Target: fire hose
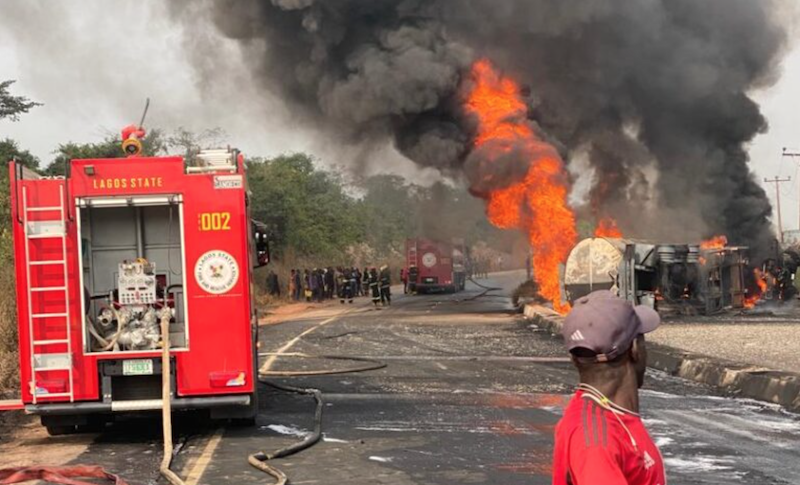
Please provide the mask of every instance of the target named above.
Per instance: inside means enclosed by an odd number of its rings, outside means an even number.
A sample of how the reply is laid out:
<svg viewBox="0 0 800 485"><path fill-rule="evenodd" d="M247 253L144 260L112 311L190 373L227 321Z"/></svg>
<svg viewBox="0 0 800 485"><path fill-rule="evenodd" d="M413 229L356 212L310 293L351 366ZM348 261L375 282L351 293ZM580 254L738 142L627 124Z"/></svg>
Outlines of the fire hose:
<svg viewBox="0 0 800 485"><path fill-rule="evenodd" d="M477 286L488 291L502 290L502 288L500 287L489 287L481 284L471 277L469 277L468 280Z"/></svg>
<svg viewBox="0 0 800 485"><path fill-rule="evenodd" d="M248 458L248 463L257 469L272 476L276 479L275 485L285 485L288 480L287 475L279 469L267 463L268 461L279 458L289 456L311 447L319 441L322 435L322 415L324 404L321 391L317 389L311 388L304 389L291 386L281 385L264 380L259 379L260 382L279 390L298 394L313 395L316 402L314 431L301 441L289 446L270 453L266 453L262 451L252 454Z"/></svg>
<svg viewBox="0 0 800 485"><path fill-rule="evenodd" d="M468 280L478 287L484 290L476 295L458 300L459 302L472 301L485 296L492 291L498 291L504 289L500 287L491 287L480 284L471 277L469 277Z"/></svg>
<svg viewBox="0 0 800 485"><path fill-rule="evenodd" d="M160 473L173 485L185 485L182 479L170 469L173 453L173 442L171 418L171 372L170 351L169 324L171 317L171 313L168 307L165 306L161 311L162 356L161 354L162 372L162 417L163 439L163 456L160 468Z"/></svg>
<svg viewBox="0 0 800 485"><path fill-rule="evenodd" d="M282 357L314 358L327 360L364 362L368 364L356 367L306 371L260 371L258 382L279 390L286 392L313 396L316 402L314 430L301 441L269 453L261 451L248 456L248 463L255 468L275 478L275 485L285 485L288 481L287 474L266 462L292 455L313 446L322 438L322 418L324 403L321 390L312 388L302 388L279 384L263 379L267 376L277 376L284 377L340 374L362 372L384 368L388 364L374 359L336 355L315 355L300 353L271 353L265 355L278 355ZM75 478L86 478L103 479L117 485L129 485L123 479L97 466L78 465L58 467L19 467L0 470L0 485L14 484L32 480L39 480L68 485L95 485L94 483L79 480ZM162 406L163 456L159 471L172 485L185 485L184 481L170 469L173 456L173 441L171 417L171 369L169 331L170 311L165 307L161 314L162 352Z"/></svg>
<svg viewBox="0 0 800 485"><path fill-rule="evenodd" d="M284 353L274 352L260 354L267 356L319 359L327 360L344 361L365 362L368 364L357 367L302 371L260 371L258 376L263 377L271 376L276 377L296 377L309 376L334 375L363 372L385 368L387 364L377 360L361 357L354 357L339 355L316 355L301 353ZM261 381L270 385L267 381Z"/></svg>
<svg viewBox="0 0 800 485"><path fill-rule="evenodd" d="M278 384L262 378L266 376L278 376L285 377L342 374L360 372L385 368L387 364L373 359L335 355L315 355L300 353L267 353L263 355L273 355L283 357L315 358L320 359L341 361L345 360L369 363L359 367L306 371L259 371L259 382L279 390L296 394L313 395L316 402L314 431L299 442L271 453L259 452L249 456L248 461L252 466L272 476L276 479L275 485L286 485L288 478L285 473L279 469L267 463L271 460L292 455L313 446L319 441L322 435L322 416L324 405L322 393L319 389L311 388L301 388Z"/></svg>
<svg viewBox="0 0 800 485"><path fill-rule="evenodd" d="M128 485L123 479L116 475L112 474L97 466L78 465L74 466L51 467L46 466L0 469L0 484L5 485L37 480L68 485L95 485L91 482L77 480L77 478L88 478L103 479L118 485ZM183 481L169 468L172 460L173 449L171 417L171 396L169 323L172 315L168 307L164 307L161 312L162 354L162 419L164 454L160 468L161 474L173 485L185 485ZM121 332L122 324L120 328L110 343L112 347ZM103 343L103 339L98 334L94 336Z"/></svg>
<svg viewBox="0 0 800 485"><path fill-rule="evenodd" d="M96 322L90 315L86 315L90 323L87 327L91 335L97 340L101 347L95 350L104 351L111 350L115 346L125 327L125 325L118 312L112 305L110 309L113 313L118 323L118 328L117 330L110 340L107 340L99 334L96 328Z"/></svg>
<svg viewBox="0 0 800 485"><path fill-rule="evenodd" d="M102 479L117 485L129 485L118 476L107 472L99 466L76 465L78 466L41 466L0 469L0 485L13 484L36 480L69 485L96 485L96 482L90 482L77 479L79 478Z"/></svg>

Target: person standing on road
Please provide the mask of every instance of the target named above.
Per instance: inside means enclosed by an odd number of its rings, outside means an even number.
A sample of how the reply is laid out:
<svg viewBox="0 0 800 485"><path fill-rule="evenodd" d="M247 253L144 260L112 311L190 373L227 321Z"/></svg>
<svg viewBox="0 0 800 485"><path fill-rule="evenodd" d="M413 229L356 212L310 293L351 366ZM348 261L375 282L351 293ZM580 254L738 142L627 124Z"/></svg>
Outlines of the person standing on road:
<svg viewBox="0 0 800 485"><path fill-rule="evenodd" d="M364 268L362 275L362 287L360 290L364 296L369 296L370 292L369 293L370 287L370 273L367 267Z"/></svg>
<svg viewBox="0 0 800 485"><path fill-rule="evenodd" d="M280 297L280 286L278 276L274 271L270 270L267 279L267 285L270 295L276 297Z"/></svg>
<svg viewBox="0 0 800 485"><path fill-rule="evenodd" d="M349 282L348 270L343 268L339 267L337 271L337 278L336 278L338 290L338 294L341 304L345 304L345 300L349 300L352 304L352 299L351 286Z"/></svg>
<svg viewBox="0 0 800 485"><path fill-rule="evenodd" d="M295 283L296 285L295 278L296 273L295 269L291 269L290 274L288 285L288 292L289 298L293 299L291 300L296 300L296 290Z"/></svg>
<svg viewBox="0 0 800 485"><path fill-rule="evenodd" d="M361 279L362 275L358 268L354 267L351 268L351 274L354 282L354 286L352 290L354 297L359 296L362 287L362 283Z"/></svg>
<svg viewBox="0 0 800 485"><path fill-rule="evenodd" d="M391 274L388 266L385 265L381 267L379 281L380 279L380 297L381 305L391 305L391 295L390 291L391 281Z"/></svg>
<svg viewBox="0 0 800 485"><path fill-rule="evenodd" d="M304 291L305 297L307 302L312 302L314 280L313 273L306 269L305 268L304 279L305 280Z"/></svg>
<svg viewBox="0 0 800 485"><path fill-rule="evenodd" d="M330 299L334 298L336 285L335 282L335 273L334 268L329 266L325 271L325 284L326 298Z"/></svg>
<svg viewBox="0 0 800 485"><path fill-rule="evenodd" d="M406 294L408 293L408 275L405 269L401 267L400 272L400 278L403 285L403 293Z"/></svg>
<svg viewBox="0 0 800 485"><path fill-rule="evenodd" d="M371 291L373 304L377 307L381 299L380 289L379 282L379 276L376 268L373 267L370 271L369 278L369 286Z"/></svg>
<svg viewBox="0 0 800 485"><path fill-rule="evenodd" d="M301 271L299 268L294 271L294 279L295 293L294 297L295 301L300 301L302 297L303 291L303 283L301 275Z"/></svg>
<svg viewBox="0 0 800 485"><path fill-rule="evenodd" d="M605 290L595 292L579 299L565 320L562 330L566 345L580 376L580 383L556 428L553 473L553 485L666 485L665 469L661 454L645 427L639 414L639 389L643 385L647 357L644 335L656 329L660 323L660 317L653 309L643 306L635 306Z"/></svg>
<svg viewBox="0 0 800 485"><path fill-rule="evenodd" d="M316 298L315 298L317 302L322 302L325 296L324 291L324 277L321 269L315 269L314 273L316 284Z"/></svg>

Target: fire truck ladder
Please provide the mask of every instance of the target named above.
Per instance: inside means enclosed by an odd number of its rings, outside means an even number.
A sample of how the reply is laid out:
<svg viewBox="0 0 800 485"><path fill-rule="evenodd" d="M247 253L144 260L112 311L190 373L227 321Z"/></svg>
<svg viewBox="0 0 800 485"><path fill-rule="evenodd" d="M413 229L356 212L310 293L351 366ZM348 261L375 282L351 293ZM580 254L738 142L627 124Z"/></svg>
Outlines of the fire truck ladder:
<svg viewBox="0 0 800 485"><path fill-rule="evenodd" d="M410 264L409 266L414 266L419 268L419 263L418 259L417 246L418 242L415 239L412 245L408 245L408 251L407 258Z"/></svg>
<svg viewBox="0 0 800 485"><path fill-rule="evenodd" d="M70 329L69 292L66 246L66 212L63 183L59 186L60 194L60 205L54 206L28 207L27 188L22 186L23 223L25 242L25 255L27 279L28 328L29 332L31 367L31 391L34 405L40 393L37 383L37 373L47 371L68 371L69 379L66 392L40 394L46 398L69 397L70 402L74 402L74 383L72 345ZM63 286L45 286L35 287L31 285L31 266L60 266L63 270ZM39 239L56 239L61 241L61 259L51 260L30 260L30 241ZM42 292L63 294L64 312L54 313L34 313L32 306L32 294ZM34 321L46 318L63 319L65 334L63 338L42 340L36 339ZM37 212L58 212L61 219L28 221L28 215ZM35 353L39 347L59 344L68 346L66 354L54 353Z"/></svg>

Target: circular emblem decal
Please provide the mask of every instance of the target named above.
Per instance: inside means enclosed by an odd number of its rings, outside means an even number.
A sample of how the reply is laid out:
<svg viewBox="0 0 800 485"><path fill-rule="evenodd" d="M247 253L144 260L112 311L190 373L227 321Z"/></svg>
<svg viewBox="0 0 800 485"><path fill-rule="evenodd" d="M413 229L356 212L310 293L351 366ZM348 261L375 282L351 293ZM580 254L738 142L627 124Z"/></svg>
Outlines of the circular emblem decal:
<svg viewBox="0 0 800 485"><path fill-rule="evenodd" d="M231 290L238 283L239 273L238 264L233 256L226 252L221 250L213 250L205 253L197 260L194 271L196 280L200 287L209 293L216 294L222 294Z"/></svg>
<svg viewBox="0 0 800 485"><path fill-rule="evenodd" d="M422 258L422 262L425 267L430 268L436 265L437 263L437 259L435 254L431 253L425 253Z"/></svg>

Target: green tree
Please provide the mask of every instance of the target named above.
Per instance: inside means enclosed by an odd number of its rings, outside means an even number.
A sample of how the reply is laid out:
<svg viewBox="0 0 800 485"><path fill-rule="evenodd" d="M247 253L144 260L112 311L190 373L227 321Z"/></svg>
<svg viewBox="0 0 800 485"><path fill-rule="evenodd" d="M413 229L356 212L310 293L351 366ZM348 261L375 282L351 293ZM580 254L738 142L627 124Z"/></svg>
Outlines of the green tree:
<svg viewBox="0 0 800 485"><path fill-rule="evenodd" d="M18 121L20 114L28 113L30 109L37 106L41 106L41 103L34 102L23 96L13 96L9 91L9 87L16 81L12 80L0 81L0 120L7 118L13 121Z"/></svg>
<svg viewBox="0 0 800 485"><path fill-rule="evenodd" d="M397 175L383 174L367 178L360 183L360 188L365 192L361 202L366 228L366 239L379 253L384 254L395 252L402 252L405 239L413 236L418 232L416 226L416 217L419 211L419 205L424 189L416 185L408 183L403 177Z"/></svg>
<svg viewBox="0 0 800 485"><path fill-rule="evenodd" d="M30 151L20 149L18 143L14 140L7 138L3 140L0 140L0 160L4 163L14 160L22 164L31 169L37 169L39 165L39 159L29 152Z"/></svg>
<svg viewBox="0 0 800 485"><path fill-rule="evenodd" d="M363 225L359 219L358 203L347 194L341 178L330 172L316 168L313 159L305 154L291 154L266 160L252 159L248 161L248 181L251 194L251 207L253 217L275 227L274 242L275 250L278 255L290 248L298 255L326 261L344 263L343 254L347 247L360 241L363 235Z"/></svg>

